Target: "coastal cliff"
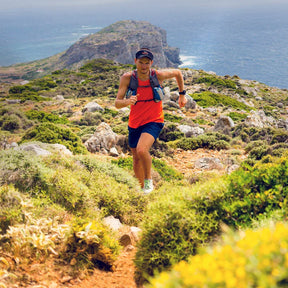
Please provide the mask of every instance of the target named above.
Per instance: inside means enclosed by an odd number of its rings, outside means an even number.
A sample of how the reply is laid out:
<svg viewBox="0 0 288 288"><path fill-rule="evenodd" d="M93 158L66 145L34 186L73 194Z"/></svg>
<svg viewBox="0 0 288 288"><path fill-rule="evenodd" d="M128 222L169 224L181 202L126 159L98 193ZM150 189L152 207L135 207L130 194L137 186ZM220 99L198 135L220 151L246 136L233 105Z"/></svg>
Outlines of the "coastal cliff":
<svg viewBox="0 0 288 288"><path fill-rule="evenodd" d="M127 20L117 22L97 32L79 40L71 46L65 51L47 58L26 63L17 64L6 67L0 67L0 82L14 82L18 80L29 80L41 77L50 73L56 70L67 69L75 70L79 68L89 61L100 58L110 60L120 64L134 64L134 59L136 51L143 47L151 48L155 57L154 65L160 68L177 67L181 64L179 53L181 49L168 46L166 36L166 31L147 22L143 21L138 21Z"/></svg>
<svg viewBox="0 0 288 288"><path fill-rule="evenodd" d="M81 39L69 48L59 59L62 64L65 68L78 67L84 64L83 62L90 60L99 58L111 60L124 64L133 64L134 62L135 53L142 47L150 48L155 56L154 64L159 67L163 68L170 67L177 67L181 63L179 55L179 49L167 46L166 31L147 22L143 21L136 21L128 20L126 21L119 21L107 27L96 33Z"/></svg>

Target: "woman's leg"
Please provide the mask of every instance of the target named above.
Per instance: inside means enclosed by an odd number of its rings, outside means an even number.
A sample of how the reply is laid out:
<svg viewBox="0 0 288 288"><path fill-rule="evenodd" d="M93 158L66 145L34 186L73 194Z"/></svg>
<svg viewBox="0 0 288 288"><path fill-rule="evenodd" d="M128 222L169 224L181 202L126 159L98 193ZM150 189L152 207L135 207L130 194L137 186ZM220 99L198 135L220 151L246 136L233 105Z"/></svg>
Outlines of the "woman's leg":
<svg viewBox="0 0 288 288"><path fill-rule="evenodd" d="M139 181L142 189L144 186L144 173L143 169L142 164L138 155L137 152L136 148L131 148L133 159L133 168L135 176Z"/></svg>
<svg viewBox="0 0 288 288"><path fill-rule="evenodd" d="M151 174L152 162L152 158L149 151L155 140L153 136L151 134L147 133L142 133L138 142L136 149L136 153L139 159L142 166L144 176L143 180L146 179L150 179L152 178Z"/></svg>

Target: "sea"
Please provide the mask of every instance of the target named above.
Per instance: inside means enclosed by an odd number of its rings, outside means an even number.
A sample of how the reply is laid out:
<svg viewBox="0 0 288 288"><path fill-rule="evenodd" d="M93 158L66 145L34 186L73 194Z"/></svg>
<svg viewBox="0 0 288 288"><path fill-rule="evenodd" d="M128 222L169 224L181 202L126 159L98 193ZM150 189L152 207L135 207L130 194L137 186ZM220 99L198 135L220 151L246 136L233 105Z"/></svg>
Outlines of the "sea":
<svg viewBox="0 0 288 288"><path fill-rule="evenodd" d="M169 46L180 48L180 55L183 67L212 71L220 75L237 75L243 79L255 80L279 88L288 88L288 3L276 1L264 6L259 0L252 5L255 0L245 1L246 5L216 5L217 1L208 1L214 5L195 5L196 1L169 2L165 1L150 1L146 2L128 1L125 6L121 1L110 2L99 4L84 1L82 5L68 5L58 6L52 1L53 5L35 5L10 7L0 10L0 66L7 66L18 63L22 63L45 58L66 50L73 44L80 39L120 20L143 20L164 29L167 34L167 42ZM227 0L223 2L232 4Z"/></svg>

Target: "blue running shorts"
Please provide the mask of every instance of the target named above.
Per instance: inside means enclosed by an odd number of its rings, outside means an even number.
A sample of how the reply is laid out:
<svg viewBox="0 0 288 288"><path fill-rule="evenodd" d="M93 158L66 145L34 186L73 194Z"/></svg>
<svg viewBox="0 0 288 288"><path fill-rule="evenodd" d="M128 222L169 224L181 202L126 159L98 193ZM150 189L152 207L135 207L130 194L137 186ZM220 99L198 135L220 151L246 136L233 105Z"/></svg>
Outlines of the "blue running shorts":
<svg viewBox="0 0 288 288"><path fill-rule="evenodd" d="M148 133L153 136L155 140L159 137L161 131L164 126L164 123L150 122L148 123L143 125L138 127L139 128L132 128L128 126L129 135L128 137L129 147L132 148L136 148L140 137L142 133Z"/></svg>

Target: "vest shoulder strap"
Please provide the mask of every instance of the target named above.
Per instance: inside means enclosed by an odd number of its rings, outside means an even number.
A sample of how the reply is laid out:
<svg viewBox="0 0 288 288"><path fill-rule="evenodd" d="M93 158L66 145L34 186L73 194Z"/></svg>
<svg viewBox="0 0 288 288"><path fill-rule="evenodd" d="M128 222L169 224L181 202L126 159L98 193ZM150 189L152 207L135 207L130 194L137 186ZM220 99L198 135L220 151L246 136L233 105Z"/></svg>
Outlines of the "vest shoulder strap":
<svg viewBox="0 0 288 288"><path fill-rule="evenodd" d="M138 86L138 81L137 72L138 71L134 70L131 75L129 84L128 88L134 91L135 90L137 90Z"/></svg>
<svg viewBox="0 0 288 288"><path fill-rule="evenodd" d="M161 86L160 85L157 77L156 70L152 69L151 68L150 75L150 84L152 88L157 87Z"/></svg>
<svg viewBox="0 0 288 288"><path fill-rule="evenodd" d="M138 81L137 70L134 70L131 75L129 84L128 88L134 91L135 90L137 90L138 86ZM151 69L150 74L150 84L152 88L161 86L160 85L157 76L156 71L155 69Z"/></svg>

